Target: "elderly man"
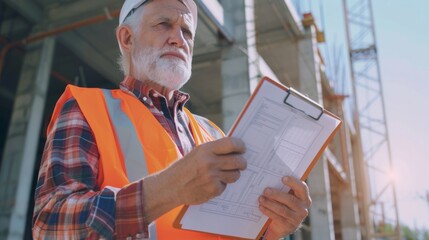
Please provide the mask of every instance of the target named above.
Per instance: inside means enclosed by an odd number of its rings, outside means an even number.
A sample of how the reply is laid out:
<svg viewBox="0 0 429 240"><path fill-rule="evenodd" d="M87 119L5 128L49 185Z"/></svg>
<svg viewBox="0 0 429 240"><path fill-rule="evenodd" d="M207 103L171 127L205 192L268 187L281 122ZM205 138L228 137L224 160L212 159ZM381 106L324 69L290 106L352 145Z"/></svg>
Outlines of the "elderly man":
<svg viewBox="0 0 429 240"><path fill-rule="evenodd" d="M205 118L194 115L184 107L190 96L178 90L190 79L192 57L197 21L197 8L193 0L125 0L116 34L121 53L121 65L126 76L117 90L91 89L68 86L56 105L48 131L48 138L46 143L36 191L33 233L33 238L72 239L137 239L141 238L174 239L222 239L222 237L172 228L172 223L182 205L201 204L222 193L227 184L237 181L241 171L246 168L246 161L243 157L245 146L241 140L225 137L219 128ZM311 202L306 184L292 177L285 177L282 182L292 188L291 193L269 188L260 196L260 210L271 219L271 224L264 235L264 239L277 239L295 231L306 216Z"/></svg>

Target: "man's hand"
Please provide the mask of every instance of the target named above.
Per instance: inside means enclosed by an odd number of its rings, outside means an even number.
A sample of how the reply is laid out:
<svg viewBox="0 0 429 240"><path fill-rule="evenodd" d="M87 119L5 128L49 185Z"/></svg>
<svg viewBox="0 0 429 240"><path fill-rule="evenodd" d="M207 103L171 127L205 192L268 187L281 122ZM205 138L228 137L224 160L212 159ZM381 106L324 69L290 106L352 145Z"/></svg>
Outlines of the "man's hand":
<svg viewBox="0 0 429 240"><path fill-rule="evenodd" d="M259 207L262 213L269 217L272 221L265 235L264 239L278 239L284 236L292 233L299 227L302 222L308 215L308 209L311 204L311 199L309 195L309 191L307 185L302 181L293 177L284 177L281 181L292 189L289 193L278 190L280 189L267 188L259 199L260 206Z"/></svg>
<svg viewBox="0 0 429 240"><path fill-rule="evenodd" d="M247 162L242 155L245 151L244 143L240 139L234 138L223 138L216 141L206 143L199 146L194 149L182 159L173 164L176 172L177 181L181 183L177 190L183 204L201 204L216 196L220 195L225 189L227 184L235 182L240 178L240 171L246 169Z"/></svg>
<svg viewBox="0 0 429 240"><path fill-rule="evenodd" d="M245 146L243 141L239 139L226 137L218 140L206 143L196 147L188 154L184 157L176 161L167 168L160 172L146 177L143 182L144 186L144 207L146 220L150 222L156 219L165 213L178 206L184 204L192 205L206 202L210 199L219 195L223 192L227 184L235 182L239 179L241 171L247 167L247 162L242 155L245 151Z"/></svg>

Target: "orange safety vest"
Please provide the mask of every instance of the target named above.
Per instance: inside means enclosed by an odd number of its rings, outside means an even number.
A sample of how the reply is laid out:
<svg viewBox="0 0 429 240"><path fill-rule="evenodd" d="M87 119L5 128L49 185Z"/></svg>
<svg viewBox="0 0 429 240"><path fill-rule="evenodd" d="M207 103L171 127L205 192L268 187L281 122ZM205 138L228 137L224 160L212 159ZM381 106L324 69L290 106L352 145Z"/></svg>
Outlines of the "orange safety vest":
<svg viewBox="0 0 429 240"><path fill-rule="evenodd" d="M68 85L58 101L53 113L50 125L48 127L48 133L52 129L54 121L58 116L65 102L72 97L75 98L94 135L100 155L98 183L101 189L107 186L121 188L138 179L129 179L129 173L133 168L127 168L127 162L145 159L146 163L139 163L147 166L147 174L157 173L167 167L174 161L182 157L177 147L166 131L152 114L135 96L120 90L107 90L95 88L84 88ZM183 206L179 206L165 214L156 220L156 239L199 239L217 239L233 239L209 234L177 229L173 227L173 222ZM190 126L196 145L214 140L209 132L201 126L189 110L184 109L190 121ZM140 141L132 141L134 135ZM222 131L213 124L216 129L223 135ZM145 177L140 172L138 178ZM118 121L112 117L120 116ZM145 156L138 158L139 153ZM120 125L113 122L119 121Z"/></svg>

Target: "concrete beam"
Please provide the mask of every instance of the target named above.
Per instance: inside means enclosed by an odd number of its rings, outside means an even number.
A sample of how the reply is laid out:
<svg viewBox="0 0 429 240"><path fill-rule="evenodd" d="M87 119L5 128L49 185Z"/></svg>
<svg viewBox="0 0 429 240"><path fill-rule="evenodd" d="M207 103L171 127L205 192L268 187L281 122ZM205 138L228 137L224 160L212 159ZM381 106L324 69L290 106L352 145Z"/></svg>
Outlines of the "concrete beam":
<svg viewBox="0 0 429 240"><path fill-rule="evenodd" d="M104 77L113 83L118 84L123 78L122 74L118 71L118 67L115 60L108 57L97 51L97 50L91 45L95 43L90 43L86 41L75 32L69 32L62 34L59 38L64 45L74 53L83 61L91 67L98 72Z"/></svg>
<svg viewBox="0 0 429 240"><path fill-rule="evenodd" d="M261 28L265 31L267 28L272 30L274 26L277 30L280 30L289 37L296 39L301 36L304 30L301 23L300 18L296 11L294 6L290 0L270 0L268 1L256 1L256 7L258 10L257 12L260 23L266 23L271 22L270 26L265 26Z"/></svg>
<svg viewBox="0 0 429 240"><path fill-rule="evenodd" d="M222 6L219 2L210 0L195 0L196 3L199 9L199 15L200 21L207 25L207 27L212 29L213 33L217 34L221 34L226 41L230 42L230 43L234 41L234 35L226 25L227 20L225 20L225 11Z"/></svg>
<svg viewBox="0 0 429 240"><path fill-rule="evenodd" d="M280 12L283 12L290 23L291 29L295 36L299 36L303 33L304 29L302 24L300 20L301 19L297 12L296 13L295 5L290 1L292 0L281 0L285 2L284 3L285 8L280 10Z"/></svg>
<svg viewBox="0 0 429 240"><path fill-rule="evenodd" d="M3 0L6 4L19 13L25 18L31 22L36 23L40 22L43 18L43 11L34 1L28 0Z"/></svg>
<svg viewBox="0 0 429 240"><path fill-rule="evenodd" d="M9 18L11 19L6 19L2 20L0 32L1 37L2 36L9 36L13 35L14 37L18 36L25 37L31 29L28 24L24 19L18 18Z"/></svg>
<svg viewBox="0 0 429 240"><path fill-rule="evenodd" d="M122 80L123 76L117 70L116 72L117 67L115 59L109 59L90 45L93 43L88 43L74 32L71 31L61 34L58 39L68 48L75 53L79 58L97 71L107 79L115 83L117 83ZM25 0L4 0L8 5L18 12L29 21L35 24L45 20L49 22L49 19L44 18L42 10L33 1ZM75 3L70 4L70 7L75 10L71 12L77 16L81 13L82 9L87 9L89 5L93 9L98 6L105 4L110 0L82 0ZM61 8L52 8L60 12L54 14L52 17L54 18L69 11L69 8L65 7L61 4ZM79 13L78 7L82 7ZM70 14L66 15L70 17ZM100 1L100 3L96 2Z"/></svg>
<svg viewBox="0 0 429 240"><path fill-rule="evenodd" d="M337 158L332 152L329 148L326 148L323 154L328 160L329 163L331 167L331 172L333 172L333 174L337 175L340 181L341 180L343 184L344 183L348 181L346 172L343 167L341 163L339 162Z"/></svg>
<svg viewBox="0 0 429 240"><path fill-rule="evenodd" d="M106 10L111 11L120 9L123 1L101 0L81 0L79 1L72 1L66 4L61 3L56 3L48 8L46 15L46 20L52 25L65 24L73 22L90 17L99 15L106 14Z"/></svg>

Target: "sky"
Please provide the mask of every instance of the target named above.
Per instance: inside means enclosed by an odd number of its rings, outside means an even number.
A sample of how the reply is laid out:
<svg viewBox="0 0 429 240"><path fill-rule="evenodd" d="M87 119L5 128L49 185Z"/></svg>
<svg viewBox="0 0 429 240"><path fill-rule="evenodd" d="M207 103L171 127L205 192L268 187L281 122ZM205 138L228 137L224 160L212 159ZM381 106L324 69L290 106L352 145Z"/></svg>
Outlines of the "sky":
<svg viewBox="0 0 429 240"><path fill-rule="evenodd" d="M429 192L429 105L429 34L429 0L371 0L373 8L376 39L384 97L387 124L393 164L399 213L399 222L411 228L425 228L429 231L429 203L425 198L426 192ZM311 9L318 20L318 26L324 30L327 42L319 46L323 52L331 52L331 60L325 55L325 62L332 61L333 55L342 55L345 60L347 56L342 0L297 0L294 4L301 4L300 9ZM348 61L343 61L341 67L347 68ZM345 70L342 77L346 77L349 73Z"/></svg>
<svg viewBox="0 0 429 240"><path fill-rule="evenodd" d="M392 155L395 170L399 213L399 219L410 227L424 228L429 229L429 202L425 201L425 195L429 190L429 108L428 104L429 76L429 1L421 0L373 0L374 18L377 38L377 42L386 110L386 116Z"/></svg>

